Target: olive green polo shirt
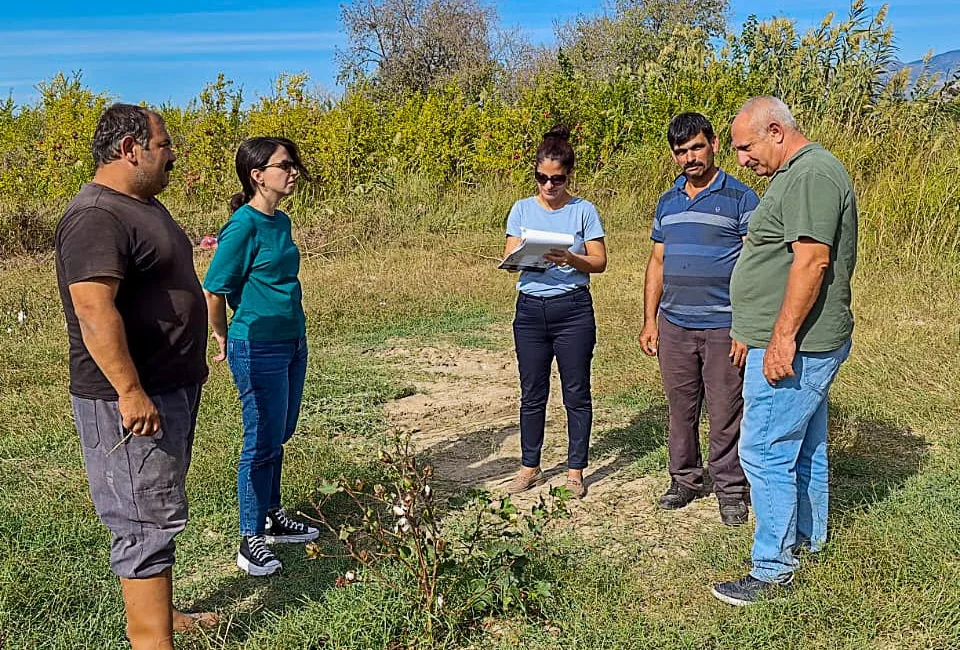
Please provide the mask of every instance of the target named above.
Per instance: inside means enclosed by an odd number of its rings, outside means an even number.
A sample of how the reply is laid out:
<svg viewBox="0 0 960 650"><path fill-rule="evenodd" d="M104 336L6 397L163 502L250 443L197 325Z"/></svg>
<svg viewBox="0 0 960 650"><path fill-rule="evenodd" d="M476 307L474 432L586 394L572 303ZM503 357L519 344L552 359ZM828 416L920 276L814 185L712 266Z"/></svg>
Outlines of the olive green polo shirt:
<svg viewBox="0 0 960 650"><path fill-rule="evenodd" d="M753 347L767 347L781 307L790 268L794 258L791 244L801 238L809 238L829 246L831 263L825 274L818 297L797 335L798 350L805 352L823 352L837 349L851 337L854 321L851 309L851 281L857 257L857 207L851 180L841 162L816 142L803 147L776 172L752 216L743 249L733 271L730 288L733 311L732 338Z"/></svg>

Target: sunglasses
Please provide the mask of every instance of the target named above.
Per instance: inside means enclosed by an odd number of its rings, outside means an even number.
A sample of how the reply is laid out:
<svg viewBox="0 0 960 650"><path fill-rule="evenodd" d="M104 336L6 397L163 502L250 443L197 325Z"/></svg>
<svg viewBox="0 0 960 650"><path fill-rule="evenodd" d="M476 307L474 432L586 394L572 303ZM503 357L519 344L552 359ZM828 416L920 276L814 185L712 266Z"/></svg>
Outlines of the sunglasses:
<svg viewBox="0 0 960 650"><path fill-rule="evenodd" d="M283 160L278 162L265 165L260 169L265 169L269 168L274 167L278 168L287 173L289 173L296 169L300 169L297 163L291 160Z"/></svg>
<svg viewBox="0 0 960 650"><path fill-rule="evenodd" d="M549 175L543 174L535 170L534 175L536 182L540 185L545 185L549 180L555 186L563 185L567 182L568 176L565 174Z"/></svg>

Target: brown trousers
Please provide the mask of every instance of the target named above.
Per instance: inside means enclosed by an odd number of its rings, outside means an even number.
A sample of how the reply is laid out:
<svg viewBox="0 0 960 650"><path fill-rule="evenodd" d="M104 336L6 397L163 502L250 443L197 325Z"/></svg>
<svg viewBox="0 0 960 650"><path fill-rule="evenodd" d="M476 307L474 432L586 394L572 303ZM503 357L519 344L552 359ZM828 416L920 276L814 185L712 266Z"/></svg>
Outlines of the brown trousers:
<svg viewBox="0 0 960 650"><path fill-rule="evenodd" d="M669 406L669 469L671 477L686 488L703 490L703 467L699 439L699 423L702 405L705 397L709 422L709 471L718 497L749 494L749 487L740 463L738 452L739 431L743 405L742 390L742 370L733 365L729 356L731 342L729 329L688 329L672 324L661 315L659 319L659 336L658 355L663 383Z"/></svg>

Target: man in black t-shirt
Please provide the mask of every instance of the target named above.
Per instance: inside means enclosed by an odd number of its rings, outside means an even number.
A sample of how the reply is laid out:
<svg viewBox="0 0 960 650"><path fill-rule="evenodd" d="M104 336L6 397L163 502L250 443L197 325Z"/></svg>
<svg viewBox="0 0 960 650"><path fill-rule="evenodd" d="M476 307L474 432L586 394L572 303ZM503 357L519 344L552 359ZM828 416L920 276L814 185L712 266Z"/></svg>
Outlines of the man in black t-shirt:
<svg viewBox="0 0 960 650"><path fill-rule="evenodd" d="M83 186L59 222L55 235L57 276L70 342L70 391L93 503L102 522L112 531L111 568L120 578L127 617L127 633L133 648L172 649L172 632L214 622L213 615L188 615L173 609L171 580L175 537L187 523L185 479L189 465L202 383L206 380L206 305L193 264L191 241L155 196L167 186L175 158L170 139L160 115L139 106L116 104L107 109L98 122L92 145L97 170L92 182Z"/></svg>

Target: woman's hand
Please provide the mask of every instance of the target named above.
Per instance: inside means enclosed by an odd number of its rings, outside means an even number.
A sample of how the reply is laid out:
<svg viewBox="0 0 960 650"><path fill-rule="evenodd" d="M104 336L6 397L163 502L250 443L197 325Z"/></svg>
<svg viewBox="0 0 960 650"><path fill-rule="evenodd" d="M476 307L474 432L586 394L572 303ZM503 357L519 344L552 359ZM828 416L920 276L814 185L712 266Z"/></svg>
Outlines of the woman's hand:
<svg viewBox="0 0 960 650"><path fill-rule="evenodd" d="M544 255L544 259L560 267L570 266L583 273L600 273L605 270L607 262L604 238L585 242L585 254L579 254L572 252L568 249L551 249L549 253Z"/></svg>
<svg viewBox="0 0 960 650"><path fill-rule="evenodd" d="M212 357L212 361L221 362L226 359L226 336L212 331L211 337L216 341L218 348L218 353Z"/></svg>
<svg viewBox="0 0 960 650"><path fill-rule="evenodd" d="M544 259L559 266L567 266L573 264L572 259L573 254L569 250L552 248L550 252L544 255Z"/></svg>

